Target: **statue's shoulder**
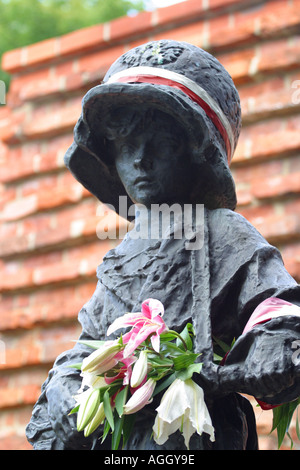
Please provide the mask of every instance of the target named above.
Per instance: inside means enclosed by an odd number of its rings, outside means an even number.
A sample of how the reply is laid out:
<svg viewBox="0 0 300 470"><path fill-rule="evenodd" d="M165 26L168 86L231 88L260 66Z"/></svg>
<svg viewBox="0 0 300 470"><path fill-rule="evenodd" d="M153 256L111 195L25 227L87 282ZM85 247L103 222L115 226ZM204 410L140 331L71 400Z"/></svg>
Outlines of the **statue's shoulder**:
<svg viewBox="0 0 300 470"><path fill-rule="evenodd" d="M237 243L245 246L253 245L257 246L264 245L268 245L268 243L258 231L245 217L238 213L229 209L224 208L218 208L220 209L207 210L207 215L210 232L210 236L215 239L225 242Z"/></svg>

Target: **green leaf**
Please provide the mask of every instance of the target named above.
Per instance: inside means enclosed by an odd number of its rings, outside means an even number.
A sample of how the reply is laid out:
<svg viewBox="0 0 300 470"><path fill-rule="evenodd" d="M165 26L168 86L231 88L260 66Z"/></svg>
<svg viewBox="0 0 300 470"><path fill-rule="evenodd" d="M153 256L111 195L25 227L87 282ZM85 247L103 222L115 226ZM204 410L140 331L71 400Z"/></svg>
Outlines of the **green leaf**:
<svg viewBox="0 0 300 470"><path fill-rule="evenodd" d="M189 351L192 351L193 347L192 335L193 337L194 335L194 329L192 324L191 323L187 323L185 327L180 334L180 336L184 341L186 346ZM184 349L184 346L180 338L177 338L176 341L176 345L182 349Z"/></svg>
<svg viewBox="0 0 300 470"><path fill-rule="evenodd" d="M73 368L79 370L81 370L82 364L83 363L78 363L76 364L69 365L66 367L71 368Z"/></svg>
<svg viewBox="0 0 300 470"><path fill-rule="evenodd" d="M115 417L114 422L114 430L112 434L112 450L118 450L122 434L122 432L124 421L124 414L120 419L117 413L114 413Z"/></svg>
<svg viewBox="0 0 300 470"><path fill-rule="evenodd" d="M213 337L214 342L218 345L225 354L229 351L234 343L234 339L232 345L228 345L223 341L219 339L214 336Z"/></svg>
<svg viewBox="0 0 300 470"><path fill-rule="evenodd" d="M185 352L187 353L181 355L181 356L173 358L174 368L177 372L179 370L188 368L190 365L194 364L198 356L198 354Z"/></svg>
<svg viewBox="0 0 300 470"><path fill-rule="evenodd" d="M104 423L104 427L103 434L101 442L102 443L104 442L111 428L109 423L107 419L106 419Z"/></svg>
<svg viewBox="0 0 300 470"><path fill-rule="evenodd" d="M215 353L213 355L213 361L217 363L220 363L223 359L222 357Z"/></svg>
<svg viewBox="0 0 300 470"><path fill-rule="evenodd" d="M298 439L300 440L300 434L299 419L299 415L298 411L300 410L297 410L296 423L296 434Z"/></svg>
<svg viewBox="0 0 300 470"><path fill-rule="evenodd" d="M128 386L125 387L125 388L118 393L115 399L115 404L118 414L120 418L123 414L123 410L125 403L127 399L128 390Z"/></svg>
<svg viewBox="0 0 300 470"><path fill-rule="evenodd" d="M129 438L135 422L136 416L135 414L131 414L129 415L124 415L123 430L123 447L125 446Z"/></svg>
<svg viewBox="0 0 300 470"><path fill-rule="evenodd" d="M191 365L186 369L185 369L178 371L175 373L176 377L184 381L190 378L191 378L194 373L200 373L202 368L202 363L196 363Z"/></svg>
<svg viewBox="0 0 300 470"><path fill-rule="evenodd" d="M69 415L71 415L77 413L79 409L80 405L78 405L72 409L69 413Z"/></svg>
<svg viewBox="0 0 300 470"><path fill-rule="evenodd" d="M160 337L161 342L168 342L173 340L177 338L177 334L171 331L167 331L167 332L161 334Z"/></svg>
<svg viewBox="0 0 300 470"><path fill-rule="evenodd" d="M182 349L177 346L173 343L169 342L161 345L161 354L162 352L165 356L165 357L182 355Z"/></svg>
<svg viewBox="0 0 300 470"><path fill-rule="evenodd" d="M88 341L83 341L79 340L75 342L88 346L93 349L98 349L105 344L105 341L92 340Z"/></svg>
<svg viewBox="0 0 300 470"><path fill-rule="evenodd" d="M113 412L111 406L110 399L109 390L106 390L103 397L104 410L105 414L106 417L112 430L113 432L114 430L114 423Z"/></svg>
<svg viewBox="0 0 300 470"><path fill-rule="evenodd" d="M160 382L156 385L155 390L153 394L153 397L171 385L176 378L176 376L174 373L170 375L165 379Z"/></svg>
<svg viewBox="0 0 300 470"><path fill-rule="evenodd" d="M295 400L295 401L283 404L273 409L273 419L271 433L276 429L277 433L278 449L280 448L283 442L284 438L286 434L291 438L288 433L291 421L294 413L297 407L300 403L300 399Z"/></svg>

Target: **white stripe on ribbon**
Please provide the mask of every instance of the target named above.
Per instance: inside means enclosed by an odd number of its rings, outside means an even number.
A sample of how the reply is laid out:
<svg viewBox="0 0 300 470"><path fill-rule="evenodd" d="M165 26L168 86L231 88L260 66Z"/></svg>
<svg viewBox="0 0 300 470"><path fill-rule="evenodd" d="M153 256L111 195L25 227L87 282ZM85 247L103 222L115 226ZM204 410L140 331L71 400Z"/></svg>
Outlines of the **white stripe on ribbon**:
<svg viewBox="0 0 300 470"><path fill-rule="evenodd" d="M183 75L175 72L160 68L150 67L133 67L121 71L111 76L106 83L114 83L125 77L130 76L146 75L148 76L161 77L176 82L184 86L193 92L209 106L217 116L221 122L228 136L231 148L231 156L232 158L234 147L234 136L228 120L219 106L213 98L201 87L194 81Z"/></svg>

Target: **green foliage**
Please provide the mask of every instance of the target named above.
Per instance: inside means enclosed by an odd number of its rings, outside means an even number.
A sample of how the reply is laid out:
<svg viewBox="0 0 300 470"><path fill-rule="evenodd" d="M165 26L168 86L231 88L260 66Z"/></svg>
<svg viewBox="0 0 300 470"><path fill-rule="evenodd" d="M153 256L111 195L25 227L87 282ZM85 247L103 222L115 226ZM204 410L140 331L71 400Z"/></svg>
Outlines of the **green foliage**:
<svg viewBox="0 0 300 470"><path fill-rule="evenodd" d="M300 434L298 414L300 402L300 397L297 400L287 403L281 405L273 409L273 420L271 432L276 429L277 433L278 443L278 448L280 448L283 442L285 436L289 437L291 444L291 449L293 446L293 440L289 433L289 429L292 418L295 412L297 413L296 422L296 431L297 437L300 441Z"/></svg>
<svg viewBox="0 0 300 470"><path fill-rule="evenodd" d="M118 17L123 16L131 12L144 10L145 6L144 0L0 0L0 58L6 51L25 46L47 39L58 36L89 26L106 22ZM8 86L9 77L4 71L0 71L0 79L5 81Z"/></svg>

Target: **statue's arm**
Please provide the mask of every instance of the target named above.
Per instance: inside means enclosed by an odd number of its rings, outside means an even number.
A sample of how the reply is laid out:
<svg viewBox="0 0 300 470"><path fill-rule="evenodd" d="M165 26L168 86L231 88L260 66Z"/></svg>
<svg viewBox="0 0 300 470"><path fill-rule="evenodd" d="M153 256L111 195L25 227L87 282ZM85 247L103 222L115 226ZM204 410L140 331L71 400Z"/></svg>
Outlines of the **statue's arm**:
<svg viewBox="0 0 300 470"><path fill-rule="evenodd" d="M211 226L210 239L211 247L210 254L211 270L212 302L214 326L222 333L221 324L226 332L229 345L234 338L236 342L227 356L224 364L220 366L212 365L207 371L203 370L203 382L208 393L223 394L235 391L252 395L266 403L275 404L290 401L300 396L300 361L295 361L295 346L300 343L300 319L299 315L300 297L300 287L286 270L279 251L267 243L259 233L241 216L231 213L213 211L212 218L218 217ZM270 308L264 323L253 321L258 307L269 298L277 298L296 306L276 318L276 311ZM250 319L250 328L244 329Z"/></svg>
<svg viewBox="0 0 300 470"><path fill-rule="evenodd" d="M225 364L219 368L219 376L220 386L224 392L233 390L251 395L265 404L277 405L294 400L300 396L300 362L299 358L300 340L300 317L292 315L274 318L262 324L257 324L246 333L240 336L226 358Z"/></svg>
<svg viewBox="0 0 300 470"><path fill-rule="evenodd" d="M269 404L279 404L293 400L300 396L300 361L295 361L295 346L300 343L300 287L289 274L286 270L279 252L271 246L266 246L255 251L251 260L244 266L244 280L240 287L237 316L240 332L234 345L226 358L225 365L219 369L221 388L233 388L237 391L254 396L258 399Z"/></svg>
<svg viewBox="0 0 300 470"><path fill-rule="evenodd" d="M75 401L73 397L79 390L81 383L80 371L69 366L80 363L84 357L91 353L91 349L85 346L80 343L76 343L74 348L61 354L56 360L53 367L49 373L48 377L42 387L41 395L34 407L30 423L28 425L26 431L27 438L33 446L35 450L66 450L73 449L82 450L90 448L92 444L92 439L85 438L82 433L78 433L76 429L76 414L68 415L75 405ZM101 326L102 300L104 296L103 287L98 283L96 290L92 298L82 309L79 314L79 319L82 326L82 333L79 339L82 340L99 339L99 335L101 331Z"/></svg>

